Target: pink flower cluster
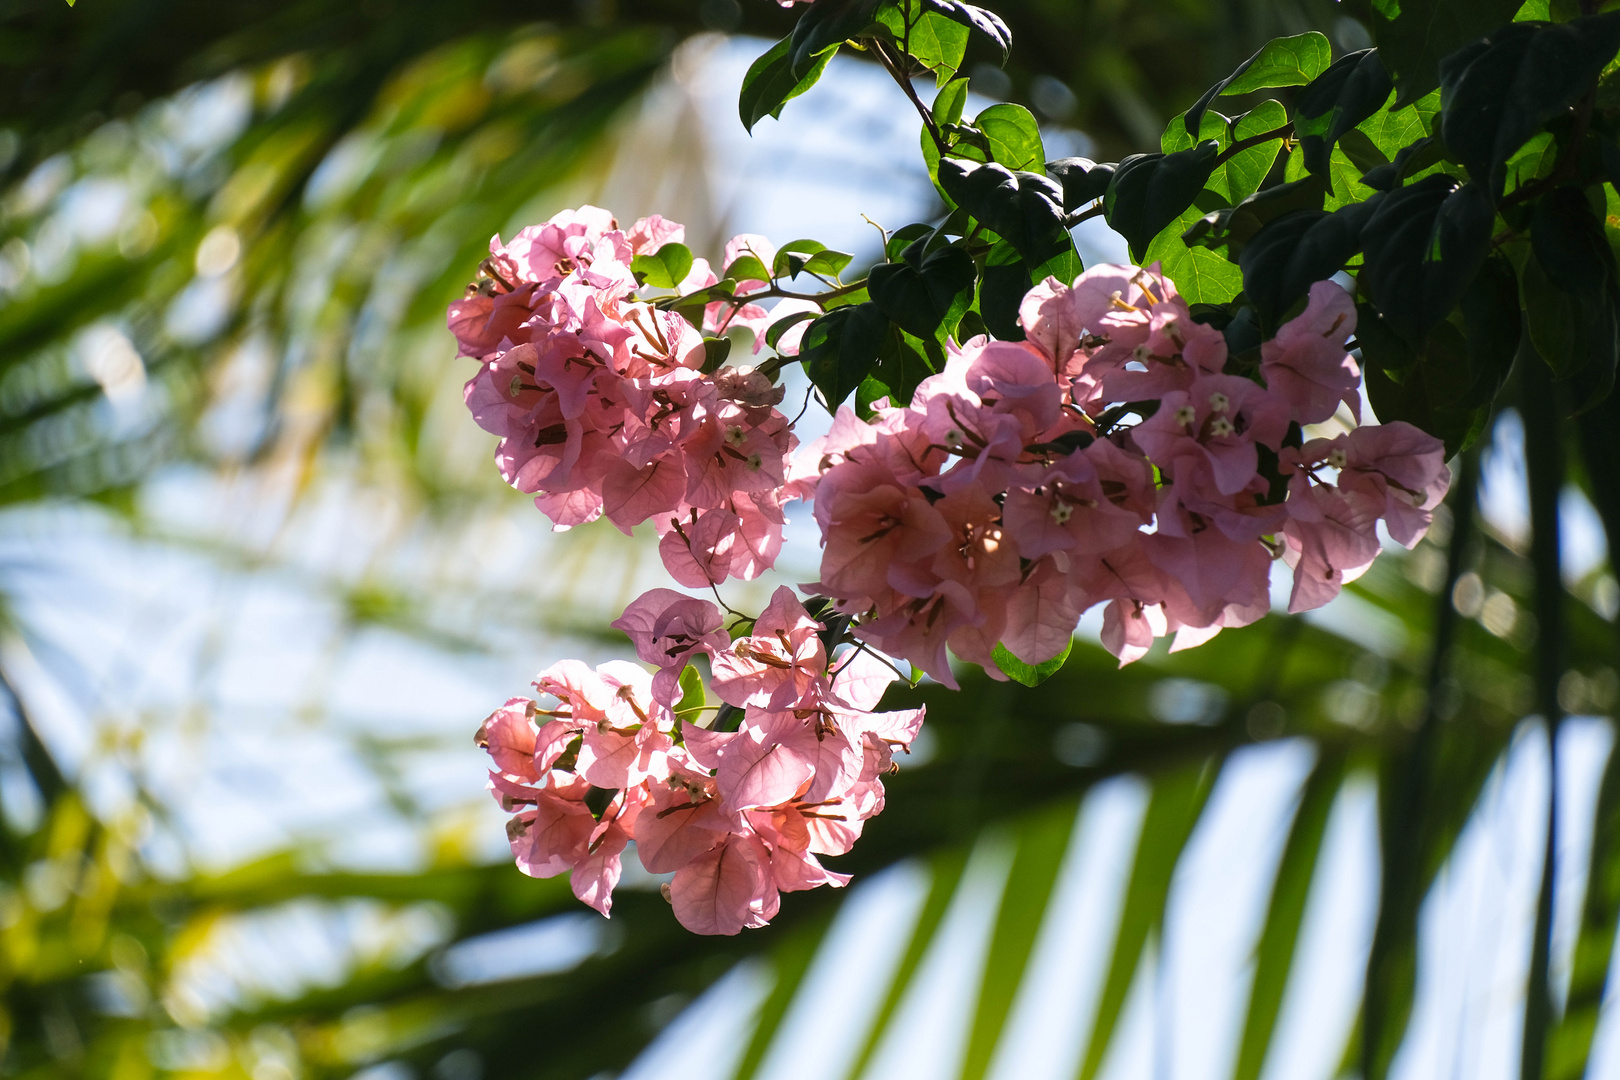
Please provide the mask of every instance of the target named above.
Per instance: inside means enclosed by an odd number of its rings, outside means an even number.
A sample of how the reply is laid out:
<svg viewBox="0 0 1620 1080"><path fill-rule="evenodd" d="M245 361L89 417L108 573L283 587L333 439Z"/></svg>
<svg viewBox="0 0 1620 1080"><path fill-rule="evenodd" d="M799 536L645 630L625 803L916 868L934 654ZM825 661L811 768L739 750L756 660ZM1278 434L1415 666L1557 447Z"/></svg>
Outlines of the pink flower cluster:
<svg viewBox="0 0 1620 1080"><path fill-rule="evenodd" d="M631 260L683 239L684 227L654 215L622 231L607 211L587 206L523 230L508 244L494 237L483 281L449 309L449 325L464 355L480 360L480 370L466 385L465 400L479 426L501 438L495 457L507 483L536 496L535 504L563 529L605 517L626 533L650 518L662 539L659 550L671 575L683 585L701 588L733 577L751 579L773 564L782 542L782 505L792 497L783 471L796 442L786 417L775 408L784 393L761 371L733 365L705 375L705 335L681 316L641 299ZM767 324L803 308L792 301L769 313L755 303L715 301L705 307L704 329L715 334L739 325L760 336ZM725 266L750 253L768 267L776 254L764 238L743 235L726 247ZM684 295L719 281L707 262L697 258L679 290ZM764 290L768 282L739 282L738 295ZM783 349L792 349L797 325L784 336Z"/></svg>
<svg viewBox="0 0 1620 1080"><path fill-rule="evenodd" d="M1102 604L1102 642L1126 664L1170 633L1178 650L1269 612L1272 565L1292 567L1291 612L1323 605L1380 553L1379 521L1393 541L1414 546L1450 483L1441 442L1405 423L1359 427L1360 369L1345 348L1357 321L1353 299L1334 282L1316 283L1303 310L1250 357L1229 357L1224 334L1198 320L1157 267L1096 266L1068 285L1049 277L1023 298L1021 342L968 340L901 407L879 402L868 420L842 407L825 435L799 449L774 370L709 364L705 338L744 325L760 340L767 325L821 308L792 296L768 312L753 301L783 292L756 279L705 305L701 329L645 296L631 261L682 239L682 227L653 216L621 230L606 211L587 206L492 244L485 279L449 311L462 352L481 363L465 394L477 423L498 436L502 475L564 528L606 517L624 531L651 519L670 575L688 589L757 576L776 561L788 501L811 500L822 537L818 619L784 586L756 620L727 627L716 604L664 588L644 593L616 622L645 664L559 662L535 680L542 699L513 698L479 729L518 867L539 878L570 872L574 894L606 915L631 840L647 872L674 875L664 888L680 921L695 932L731 934L769 921L783 892L847 882L819 859L846 853L884 801L882 778L919 731L923 711L873 712L896 671L877 649L955 687L950 654L1002 677L998 654L1037 666L1065 652L1083 612ZM731 267L774 266L775 251L764 238L742 235L728 245L722 266ZM678 290L685 297L710 288L717 275L699 258ZM701 658L721 707L705 706L691 663ZM779 336L778 353L794 356L803 321Z"/></svg>
<svg viewBox="0 0 1620 1080"><path fill-rule="evenodd" d="M883 777L893 770L893 751L908 748L921 726L923 710L872 713L895 672L862 649L849 649L830 663L823 630L787 588L779 588L748 634L731 641L715 604L662 588L643 594L614 625L628 633L641 659L658 667L656 675L628 662L608 662L593 670L579 661L563 661L541 673L534 685L552 705L515 697L485 721L476 739L493 760L489 783L509 818L508 837L519 869L538 878L570 872L573 892L606 916L629 841L649 873L674 873L665 890L680 923L696 933L731 934L766 923L778 910L780 892L847 883L849 877L824 869L817 856L845 854L884 802ZM730 732L703 724L708 711L679 700L681 672L699 654L709 660L712 690L741 722Z"/></svg>
<svg viewBox="0 0 1620 1080"><path fill-rule="evenodd" d="M1350 295L1331 281L1314 285L1305 310L1262 346L1256 379L1229 372L1226 339L1197 320L1158 269L1103 265L1090 269L1070 286L1049 278L1027 294L1020 311L1025 342L971 340L952 353L944 371L923 381L907 407L880 407L870 424L843 408L828 435L802 451L816 461L815 513L825 543L817 591L860 619L854 635L954 686L946 650L999 675L993 656L997 643L1030 666L1061 654L1086 609L1104 603L1102 642L1125 663L1142 656L1156 637L1175 632L1174 649L1197 645L1227 626L1243 626L1270 611L1269 570L1279 558L1293 567L1292 612L1320 606L1367 568L1379 552L1378 521L1402 544L1416 544L1450 481L1441 442L1405 423L1352 428L1335 437L1304 440L1301 428L1333 418L1341 402L1359 420L1359 369L1345 347L1357 317Z"/></svg>

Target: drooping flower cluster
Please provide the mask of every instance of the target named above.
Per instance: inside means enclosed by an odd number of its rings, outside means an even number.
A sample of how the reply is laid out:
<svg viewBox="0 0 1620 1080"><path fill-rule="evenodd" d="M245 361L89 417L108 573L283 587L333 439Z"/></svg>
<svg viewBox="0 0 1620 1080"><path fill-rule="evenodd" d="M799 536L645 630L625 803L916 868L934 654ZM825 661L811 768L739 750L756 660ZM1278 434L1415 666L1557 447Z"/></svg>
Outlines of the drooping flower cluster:
<svg viewBox="0 0 1620 1080"><path fill-rule="evenodd" d="M562 661L540 674L534 685L552 705L515 697L484 722L477 741L492 756L491 786L510 818L507 831L518 868L537 878L568 872L578 898L607 915L629 841L649 873L673 873L666 893L681 924L700 934L731 934L762 925L777 912L780 892L847 883L849 877L824 869L817 856L845 854L884 802L883 776L892 771L894 750L908 748L920 727L923 711L871 712L895 672L863 650L849 649L829 664L825 630L784 586L745 635L731 641L716 605L663 588L642 595L614 625L628 633L641 659L658 667L657 675L629 662L609 662L593 670L579 661ZM703 725L705 710L679 699L681 674L697 655L709 659L712 689L738 724Z"/></svg>
<svg viewBox="0 0 1620 1080"><path fill-rule="evenodd" d="M481 361L465 397L479 424L502 438L496 457L505 476L563 528L606 517L624 531L652 519L669 574L689 589L760 575L780 551L786 503L812 501L824 545L812 609L782 587L757 619L726 626L715 603L663 588L642 595L617 622L645 664L559 662L536 679L543 700L512 699L479 729L519 868L536 877L570 872L575 894L607 915L630 841L648 872L673 875L665 890L682 924L699 933L734 933L769 920L783 892L848 881L819 860L845 853L883 804L882 778L919 731L923 712L872 712L896 672L876 649L955 687L950 654L1001 678L1006 656L1035 667L1065 652L1084 611L1103 604L1102 642L1126 664L1168 633L1182 649L1269 612L1273 563L1292 567L1291 612L1323 605L1379 554L1378 522L1397 543L1415 545L1450 482L1441 442L1406 423L1359 426L1360 372L1347 347L1357 316L1351 296L1333 281L1312 286L1306 307L1252 354L1230 356L1224 332L1199 321L1157 267L1096 266L1070 284L1047 278L1021 304L1022 342L973 339L950 347L944 369L921 382L908 403L837 409L829 432L799 450L775 378L783 359L758 368L714 364L706 337L741 325L791 358L816 303L793 295L768 312L755 301L786 294L771 281L731 279L783 273L764 238L739 236L725 250L726 284L699 258L671 296L649 298L631 263L681 241L682 228L655 216L621 231L606 212L588 206L492 244L484 281L449 312L462 352ZM706 663L717 707L706 707L694 659Z"/></svg>
<svg viewBox="0 0 1620 1080"><path fill-rule="evenodd" d="M1270 611L1270 569L1278 558L1295 568L1290 611L1319 607L1368 567L1379 551L1378 520L1401 544L1416 544L1449 483L1441 442L1405 423L1354 428L1331 439L1303 440L1303 426L1330 420L1342 401L1358 420L1360 371L1345 345L1355 326L1355 304L1337 283L1316 283L1305 310L1262 346L1257 379L1232 371L1224 334L1198 321L1157 268L1099 265L1069 285L1047 278L1022 303L1023 343L973 339L951 354L944 371L923 381L906 407L879 407L871 424L842 409L829 435L804 450L819 459L814 511L825 542L818 592L862 618L855 635L954 686L946 649L997 674L993 653L999 643L1025 664L1038 665L1063 652L1084 610L1105 603L1102 642L1126 663L1144 654L1156 636L1176 633L1175 649L1197 645L1225 627L1246 625Z"/></svg>
<svg viewBox="0 0 1620 1080"><path fill-rule="evenodd" d="M495 457L506 482L529 494L560 529L606 517L625 533L650 518L662 539L659 549L672 576L684 586L703 587L733 577L751 579L773 564L782 542L785 461L796 444L786 417L775 408L783 393L762 371L732 365L707 374L704 334L679 314L640 299L632 259L683 240L684 227L654 215L622 231L607 211L587 206L523 230L507 244L494 237L483 280L450 308L449 323L463 354L482 362L464 393L478 425L502 438ZM760 334L771 319L801 309L793 306L770 315L755 303L715 301L705 306L703 329L715 334L736 325ZM768 265L775 252L762 237L743 235L728 244L725 266L747 253ZM678 289L684 295L719 281L706 260L696 259ZM738 294L766 289L765 281L738 282Z"/></svg>

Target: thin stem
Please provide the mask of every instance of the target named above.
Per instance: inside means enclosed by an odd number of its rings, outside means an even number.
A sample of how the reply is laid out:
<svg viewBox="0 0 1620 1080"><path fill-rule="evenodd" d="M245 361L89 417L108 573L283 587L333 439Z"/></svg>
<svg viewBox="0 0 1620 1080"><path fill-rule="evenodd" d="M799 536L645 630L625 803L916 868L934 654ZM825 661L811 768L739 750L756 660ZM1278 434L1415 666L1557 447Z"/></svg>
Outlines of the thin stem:
<svg viewBox="0 0 1620 1080"><path fill-rule="evenodd" d="M768 289L751 293L740 299L744 302L750 302L756 299L774 297L803 300L819 303L824 300L854 293L866 287L868 280L864 278L856 282L834 288L818 294L802 293L783 289L773 283Z"/></svg>
<svg viewBox="0 0 1620 1080"><path fill-rule="evenodd" d="M929 108L921 101L910 79L903 71L898 60L891 57L884 43L874 39L871 43L870 48L916 108L937 148L942 156L947 152L948 146Z"/></svg>
<svg viewBox="0 0 1620 1080"><path fill-rule="evenodd" d="M1218 155L1214 162L1217 166L1224 163L1240 153L1266 142L1288 137L1293 134L1293 123L1289 122L1278 128L1237 141Z"/></svg>
<svg viewBox="0 0 1620 1080"><path fill-rule="evenodd" d="M1063 224L1067 228L1073 228L1082 222L1104 214L1104 204L1102 199L1098 199L1092 206L1085 210L1076 212L1064 218Z"/></svg>

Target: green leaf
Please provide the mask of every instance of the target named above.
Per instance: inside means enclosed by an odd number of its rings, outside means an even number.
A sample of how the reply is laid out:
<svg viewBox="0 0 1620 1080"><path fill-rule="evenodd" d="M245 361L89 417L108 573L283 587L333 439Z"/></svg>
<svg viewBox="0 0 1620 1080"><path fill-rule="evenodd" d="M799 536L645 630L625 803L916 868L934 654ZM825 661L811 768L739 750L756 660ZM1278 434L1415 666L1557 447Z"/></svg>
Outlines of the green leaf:
<svg viewBox="0 0 1620 1080"><path fill-rule="evenodd" d="M903 11L898 5L886 4L878 9L877 21L886 28L897 46L905 40L905 52L929 71L935 73L938 83L942 85L951 80L962 67L969 34L968 27L936 12L921 10L910 26L908 35Z"/></svg>
<svg viewBox="0 0 1620 1080"><path fill-rule="evenodd" d="M937 124L944 125L956 124L960 122L968 93L969 81L963 76L948 81L939 87L931 112Z"/></svg>
<svg viewBox="0 0 1620 1080"><path fill-rule="evenodd" d="M808 239L799 239L787 243L779 247L773 263L772 272L773 279L792 278L805 269L811 257L826 250L826 246L817 241Z"/></svg>
<svg viewBox="0 0 1620 1080"><path fill-rule="evenodd" d="M1223 303L1232 299L1242 289L1242 274L1239 267L1220 254L1202 245L1194 246L1188 244L1183 235L1195 226L1204 216L1197 205L1186 208L1179 219L1159 233L1139 260L1144 267L1158 261L1163 272L1175 285L1179 293L1190 303Z"/></svg>
<svg viewBox="0 0 1620 1080"><path fill-rule="evenodd" d="M653 253L634 256L631 265L632 272L646 284L661 288L677 288L690 272L694 260L691 252L685 245L678 243L667 243Z"/></svg>
<svg viewBox="0 0 1620 1080"><path fill-rule="evenodd" d="M1235 206L1206 214L1182 234L1186 244L1201 244L1212 249L1227 248L1229 259L1235 260L1240 256L1245 245L1268 223L1286 213L1301 210L1318 211L1322 206L1325 183L1320 177L1308 175L1301 179L1277 184L1259 191L1241 201Z"/></svg>
<svg viewBox="0 0 1620 1080"><path fill-rule="evenodd" d="M1216 168L1206 183L1207 187L1221 195L1228 203L1235 204L1254 194L1270 171L1283 145L1281 138L1265 142L1238 153ZM1237 120L1230 141L1235 142L1281 128L1287 121L1287 112L1279 101L1267 100Z"/></svg>
<svg viewBox="0 0 1620 1080"><path fill-rule="evenodd" d="M1442 96L1441 133L1450 153L1465 165L1472 180L1500 199L1504 189L1506 161L1545 124L1564 113L1584 95L1620 49L1620 11L1563 24L1513 23L1443 59L1439 67Z"/></svg>
<svg viewBox="0 0 1620 1080"><path fill-rule="evenodd" d="M1133 865L1120 908L1120 920L1113 936L1114 944L1103 987L1100 992L1078 1080L1094 1080L1105 1057L1150 934L1161 922L1175 867L1209 796L1216 769L1202 763L1161 774L1155 783L1140 829Z"/></svg>
<svg viewBox="0 0 1620 1080"><path fill-rule="evenodd" d="M1434 90L1415 103L1402 107L1391 106L1375 112L1357 126L1386 156L1393 159L1397 151L1431 134L1440 106L1439 90Z"/></svg>
<svg viewBox="0 0 1620 1080"><path fill-rule="evenodd" d="M1219 147L1216 141L1208 140L1191 149L1169 154L1139 154L1124 158L1116 168L1104 200L1105 216L1110 226L1126 238L1136 260L1143 261L1146 248L1160 232L1183 216L1203 189L1213 170Z"/></svg>
<svg viewBox="0 0 1620 1080"><path fill-rule="evenodd" d="M920 0L923 7L978 32L998 48L1004 62L1011 47L1011 34L1003 21L991 11L957 0Z"/></svg>
<svg viewBox="0 0 1620 1080"><path fill-rule="evenodd" d="M1278 867L1255 952L1255 970L1232 1080L1258 1080L1271 1042L1289 978L1320 849L1333 806L1347 774L1343 754L1324 752L1306 781Z"/></svg>
<svg viewBox="0 0 1620 1080"><path fill-rule="evenodd" d="M1397 95L1395 103L1398 108L1413 103L1440 86L1440 61L1461 47L1505 25L1512 17L1522 0L1403 0L1375 8L1371 14L1371 28L1383 64L1394 79Z"/></svg>
<svg viewBox="0 0 1620 1080"><path fill-rule="evenodd" d="M802 75L795 75L790 54L790 38L784 38L754 62L745 75L739 96L739 112L744 128L749 131L766 115L778 119L787 101L804 93L816 83L837 50L836 46L820 53Z"/></svg>
<svg viewBox="0 0 1620 1080"><path fill-rule="evenodd" d="M872 369L886 340L889 324L876 304L869 301L858 305L836 308L816 320L805 332L799 353L811 382L821 391L828 407L834 408L852 393Z"/></svg>
<svg viewBox="0 0 1620 1080"><path fill-rule="evenodd" d="M1345 134L1373 117L1393 94L1393 82L1379 58L1377 50L1369 49L1344 56L1304 89L1295 100L1294 120L1295 134L1299 138L1306 168L1318 174L1327 171L1332 148ZM1386 159L1394 153L1384 152Z"/></svg>
<svg viewBox="0 0 1620 1080"><path fill-rule="evenodd" d="M890 324L888 334L881 345L873 375L887 388L893 405L908 405L917 385L925 378L944 369L945 357L941 344L932 337L924 338L911 334L897 325Z"/></svg>
<svg viewBox="0 0 1620 1080"><path fill-rule="evenodd" d="M1226 81L1221 92L1225 96L1238 95L1264 89L1306 85L1324 73L1331 62L1332 50L1327 38L1319 32L1311 31L1299 35L1275 39L1264 46Z"/></svg>
<svg viewBox="0 0 1620 1080"><path fill-rule="evenodd" d="M704 337L703 342L705 353L705 359L701 367L701 372L705 374L711 374L719 369L728 357L732 347L731 339L727 337Z"/></svg>
<svg viewBox="0 0 1620 1080"><path fill-rule="evenodd" d="M739 282L748 281L761 281L768 282L772 280L772 269L766 267L756 255L745 251L724 268L724 276Z"/></svg>
<svg viewBox="0 0 1620 1080"><path fill-rule="evenodd" d="M1311 31L1297 36L1273 39L1242 64L1229 76L1209 89L1184 116L1184 127L1190 135L1199 136L1204 111L1216 96L1245 94L1256 90L1306 85L1323 73L1331 62L1332 50L1327 38L1318 32Z"/></svg>
<svg viewBox="0 0 1620 1080"><path fill-rule="evenodd" d="M846 1076L847 1080L854 1080L862 1076L904 995L935 937L960 882L966 862L966 852L958 847L936 855L930 860L931 884L884 998L874 1015L865 1039Z"/></svg>
<svg viewBox="0 0 1620 1080"><path fill-rule="evenodd" d="M1167 154L1192 148L1202 142L1213 140L1224 145L1230 143L1232 119L1214 110L1205 110L1200 117L1197 136L1188 133L1185 112L1171 120L1161 135L1161 151Z"/></svg>
<svg viewBox="0 0 1620 1080"><path fill-rule="evenodd" d="M681 695L674 711L678 714L697 713L706 706L706 694L701 674L696 667L689 664L682 670L678 684Z"/></svg>
<svg viewBox="0 0 1620 1080"><path fill-rule="evenodd" d="M980 112L974 121L974 126L983 132L989 142L993 160L1013 171L1043 172L1045 156L1037 122L1028 110L1018 104L1004 103L992 106Z"/></svg>
<svg viewBox="0 0 1620 1080"><path fill-rule="evenodd" d="M804 263L803 270L810 273L836 277L854 259L852 254L824 248L810 256Z"/></svg>
<svg viewBox="0 0 1620 1080"><path fill-rule="evenodd" d="M1016 836L1016 849L1003 892L982 974L975 1012L960 1074L961 1080L983 1080L1006 1022L1051 898L1077 819L1078 806L1073 800L1064 800L1021 823Z"/></svg>
<svg viewBox="0 0 1620 1080"><path fill-rule="evenodd" d="M1073 647L1072 638L1060 654L1038 665L1029 665L1020 660L1003 645L998 643L992 654L992 658L997 667L1013 681L1029 687L1037 686L1059 671L1067 660Z"/></svg>

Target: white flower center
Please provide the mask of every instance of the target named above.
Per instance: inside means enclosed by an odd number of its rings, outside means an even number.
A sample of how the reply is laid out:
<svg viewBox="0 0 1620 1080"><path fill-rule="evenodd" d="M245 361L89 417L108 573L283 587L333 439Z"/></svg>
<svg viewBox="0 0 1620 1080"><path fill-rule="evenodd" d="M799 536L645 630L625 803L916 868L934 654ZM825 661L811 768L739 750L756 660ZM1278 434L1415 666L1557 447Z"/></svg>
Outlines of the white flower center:
<svg viewBox="0 0 1620 1080"><path fill-rule="evenodd" d="M1061 499L1054 499L1050 512L1051 519L1058 525L1064 525L1072 516L1074 507Z"/></svg>
<svg viewBox="0 0 1620 1080"><path fill-rule="evenodd" d="M1215 417L1210 424L1210 432L1212 436L1219 437L1231 436L1235 432L1235 428L1231 421L1224 417Z"/></svg>
<svg viewBox="0 0 1620 1080"><path fill-rule="evenodd" d="M1226 395L1216 391L1209 396L1209 404L1212 410L1216 412L1225 412L1229 409L1230 403Z"/></svg>
<svg viewBox="0 0 1620 1080"><path fill-rule="evenodd" d="M1178 425L1189 426L1193 424L1196 420L1196 410L1191 405L1185 405L1177 410L1175 416L1175 420Z"/></svg>

